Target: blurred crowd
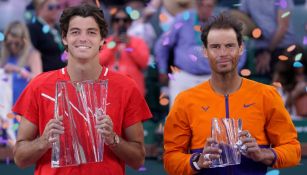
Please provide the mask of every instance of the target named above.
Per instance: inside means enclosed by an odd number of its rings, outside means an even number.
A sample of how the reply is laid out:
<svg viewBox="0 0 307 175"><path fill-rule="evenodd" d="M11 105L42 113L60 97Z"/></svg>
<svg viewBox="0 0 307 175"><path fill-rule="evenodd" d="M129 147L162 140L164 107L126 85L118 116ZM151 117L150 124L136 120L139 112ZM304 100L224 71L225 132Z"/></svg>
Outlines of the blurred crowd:
<svg viewBox="0 0 307 175"><path fill-rule="evenodd" d="M67 62L67 54L61 40L61 32L58 27L59 21L59 16L64 8L81 3L94 3L102 9L109 26L110 32L100 52L100 64L130 77L135 80L141 92L145 97L153 115L152 119L144 123L146 149L147 157L160 158L162 151L163 124L169 109L178 93L210 78L210 69L209 64L203 53L203 47L200 37L200 29L210 17L225 11L241 20L244 25L244 42L245 50L239 62L240 74L247 78L275 86L279 91L290 114L296 120L307 118L307 17L307 0L185 0L72 0L0 0L0 12L6 15L0 15L0 89L0 146L14 145L20 117L11 112L11 108L25 87L31 79L40 73L65 67Z"/></svg>

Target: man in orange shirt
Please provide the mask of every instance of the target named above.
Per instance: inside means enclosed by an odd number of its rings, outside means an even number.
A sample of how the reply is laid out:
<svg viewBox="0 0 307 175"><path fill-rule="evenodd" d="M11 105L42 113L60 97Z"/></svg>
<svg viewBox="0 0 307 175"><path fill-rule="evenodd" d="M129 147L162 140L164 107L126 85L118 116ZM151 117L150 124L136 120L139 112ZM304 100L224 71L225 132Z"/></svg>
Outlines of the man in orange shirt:
<svg viewBox="0 0 307 175"><path fill-rule="evenodd" d="M202 30L201 38L205 48L204 54L208 58L212 72L211 78L207 81L183 92L178 95L166 121L164 133L164 146L165 150L164 159L165 167L168 173L176 175L183 174L212 174L216 175L221 174L231 174L242 175L247 174L262 175L266 174L267 167L280 168L294 166L299 163L301 155L300 145L298 140L296 131L289 114L285 108L280 96L273 87L240 77L238 73L237 67L240 55L243 53L242 36L242 25L232 18L227 14L224 13L219 16L212 18ZM241 141L246 148L246 152L242 154L241 164L231 166L215 168L209 168L213 160L221 157L221 150L210 146L214 141L211 137L211 121L213 117L224 118L241 118L243 122L243 131L238 135L247 137L241 137Z"/></svg>

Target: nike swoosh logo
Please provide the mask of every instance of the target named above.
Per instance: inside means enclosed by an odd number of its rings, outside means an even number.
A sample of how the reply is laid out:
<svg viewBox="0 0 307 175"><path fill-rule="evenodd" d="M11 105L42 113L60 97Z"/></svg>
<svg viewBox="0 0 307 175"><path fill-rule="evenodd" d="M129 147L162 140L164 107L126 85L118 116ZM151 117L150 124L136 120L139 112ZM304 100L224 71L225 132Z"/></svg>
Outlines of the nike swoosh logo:
<svg viewBox="0 0 307 175"><path fill-rule="evenodd" d="M249 104L244 104L243 106L244 108L248 108L256 103L251 103Z"/></svg>
<svg viewBox="0 0 307 175"><path fill-rule="evenodd" d="M202 108L206 113L208 111L209 107L210 106L202 106Z"/></svg>

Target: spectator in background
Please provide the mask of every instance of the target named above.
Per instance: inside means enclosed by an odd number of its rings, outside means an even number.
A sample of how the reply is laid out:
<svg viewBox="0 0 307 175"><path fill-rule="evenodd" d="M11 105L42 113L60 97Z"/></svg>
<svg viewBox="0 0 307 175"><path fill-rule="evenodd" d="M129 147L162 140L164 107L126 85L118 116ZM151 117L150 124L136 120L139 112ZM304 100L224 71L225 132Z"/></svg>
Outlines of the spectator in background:
<svg viewBox="0 0 307 175"><path fill-rule="evenodd" d="M203 54L203 47L200 38L200 26L206 23L209 17L213 15L215 6L215 0L194 0L196 4L196 9L189 10L177 15L171 30L162 35L155 45L155 53L159 68L160 75L160 79L163 84L167 84L168 79L169 59L169 55L174 51L174 58L173 65L180 69L180 71L173 73L169 81L169 88L170 104L172 104L177 94L183 90L187 89L208 79L209 79L211 71L207 60ZM245 62L245 53L240 60L239 65L239 69L241 69Z"/></svg>
<svg viewBox="0 0 307 175"><path fill-rule="evenodd" d="M261 30L261 37L255 40L255 55L254 59L255 65L255 76L256 80L261 81L265 83L271 83L273 70L271 69L277 61L280 54L291 44L295 44L294 30L290 20L291 15L284 15L292 10L294 5L292 0L282 0L278 1L274 0L259 0L255 1L251 0L240 0L240 10L249 15L256 24Z"/></svg>
<svg viewBox="0 0 307 175"><path fill-rule="evenodd" d="M4 34L5 38L3 45L1 49L0 62L0 68L4 70L7 74L11 74L10 81L2 84L1 89L3 94L1 94L1 102L7 103L2 105L9 107L15 103L23 90L31 79L37 75L42 72L42 66L40 54L36 49L32 46L28 30L25 24L16 21L9 24L5 30ZM7 132L9 136L10 143L14 144L16 139L16 134L15 130L13 126L14 122L17 123L17 120L9 120L8 123L9 124ZM11 114L11 110L7 108L2 108L2 117L7 119L8 114ZM5 84L9 85L8 87L4 87Z"/></svg>
<svg viewBox="0 0 307 175"><path fill-rule="evenodd" d="M28 81L37 75L42 72L42 66L40 53L33 47L30 39L29 32L25 24L16 21L9 24L5 31L5 38L3 47L1 48L0 67L4 69L7 73L13 73L13 102L14 104L22 91L28 83Z"/></svg>
<svg viewBox="0 0 307 175"><path fill-rule="evenodd" d="M303 117L307 117L307 112L306 108L307 104L307 70L306 68L307 64L306 55L306 51L302 48L300 46L296 46L294 50L290 52L284 52L284 56L288 58L287 60L279 60L276 65L274 72L273 81L281 84L281 87L278 86L280 94L283 98L286 107L293 119L297 119ZM301 60L295 62L295 58L298 54L302 54Z"/></svg>
<svg viewBox="0 0 307 175"><path fill-rule="evenodd" d="M35 48L41 53L43 69L44 72L61 68L66 65L65 61L61 60L61 55L64 50L64 48L61 42L61 38L59 32L57 28L57 23L59 16L60 11L61 13L61 6L58 0L35 0L33 1L37 17L32 21L28 26L30 32L31 40Z"/></svg>
<svg viewBox="0 0 307 175"><path fill-rule="evenodd" d="M149 59L149 49L146 43L142 39L132 36L127 36L127 31L132 21L128 13L123 8L119 8L111 17L111 23L113 31L113 34L106 39L107 44L103 48L100 53L100 64L108 67L113 70L128 76L135 80L141 93L145 96L145 92L144 77L143 72L147 67Z"/></svg>

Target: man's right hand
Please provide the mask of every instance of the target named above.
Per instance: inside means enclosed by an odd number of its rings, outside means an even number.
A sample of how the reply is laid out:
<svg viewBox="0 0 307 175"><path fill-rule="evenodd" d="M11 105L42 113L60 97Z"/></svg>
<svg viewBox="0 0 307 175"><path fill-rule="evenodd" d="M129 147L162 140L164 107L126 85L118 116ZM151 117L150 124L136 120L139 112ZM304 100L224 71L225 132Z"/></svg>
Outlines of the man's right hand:
<svg viewBox="0 0 307 175"><path fill-rule="evenodd" d="M43 143L47 148L51 148L52 147L52 143L56 142L56 141L60 138L56 136L59 134L63 134L64 133L64 129L62 120L60 119L51 119L46 125L46 126L42 135L40 138Z"/></svg>
<svg viewBox="0 0 307 175"><path fill-rule="evenodd" d="M211 146L217 143L216 142L213 138L207 138L207 140L201 156L200 157L197 163L200 168L209 168L212 163L212 160L217 159L219 159L222 152L222 150L216 147Z"/></svg>

